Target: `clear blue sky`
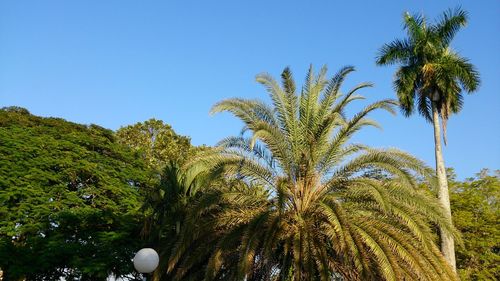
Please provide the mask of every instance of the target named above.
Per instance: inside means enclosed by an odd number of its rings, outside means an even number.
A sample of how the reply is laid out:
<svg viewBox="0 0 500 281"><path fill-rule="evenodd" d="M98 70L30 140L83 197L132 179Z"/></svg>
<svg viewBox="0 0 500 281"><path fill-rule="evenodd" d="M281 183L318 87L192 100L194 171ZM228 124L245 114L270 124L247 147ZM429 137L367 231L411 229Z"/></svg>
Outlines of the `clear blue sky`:
<svg viewBox="0 0 500 281"><path fill-rule="evenodd" d="M265 1L128 1L124 0L114 1L33 1L5 0L0 2L0 107L14 105L25 107L37 115L61 117L77 123L93 123L112 129L154 117L171 124L178 133L190 136L194 144L212 145L225 136L238 134L241 124L228 113L210 117L207 112L215 102L228 97L266 97L265 90L253 80L256 74L265 71L277 76L286 65L291 66L297 80L301 83L310 62L318 67L326 63L332 72L347 64L356 66L358 70L345 84L346 88L362 81L373 81L377 87L362 92L369 98L367 102L395 96L391 86L394 67L375 67L374 58L381 44L403 36L402 15L403 11L422 12L432 19L446 9L460 5L470 13L469 25L459 33L453 43L454 48L470 59L480 70L482 82L479 92L465 98L465 106L460 115L452 117L449 123L449 143L444 152L447 165L455 168L460 178L471 176L481 168L500 169L500 128L499 124L500 92L500 1ZM373 115L383 126L385 130L367 129L358 135L355 140L378 147L399 147L434 165L432 127L417 115L408 119L400 115L394 117L386 113Z"/></svg>

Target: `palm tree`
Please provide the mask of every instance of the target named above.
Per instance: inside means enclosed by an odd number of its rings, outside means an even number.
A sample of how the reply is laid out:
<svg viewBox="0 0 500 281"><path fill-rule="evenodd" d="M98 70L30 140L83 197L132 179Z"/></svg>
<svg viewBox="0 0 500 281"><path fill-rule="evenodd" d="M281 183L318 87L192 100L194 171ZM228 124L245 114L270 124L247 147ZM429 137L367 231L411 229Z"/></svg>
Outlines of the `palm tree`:
<svg viewBox="0 0 500 281"><path fill-rule="evenodd" d="M380 65L400 64L395 76L394 84L403 114L408 117L416 110L429 122L433 123L434 131L436 170L439 186L438 197L451 224L451 212L445 166L442 154L440 117L442 125L444 141L446 146L446 125L450 114L459 112L463 105L463 99L462 90L470 94L477 89L480 83L478 71L467 59L460 56L450 48L450 43L459 29L467 23L467 13L460 9L445 11L440 20L432 25L427 24L425 17L405 13L404 18L404 27L407 32L407 38L400 40L396 40L381 47L376 63ZM440 229L441 243L441 250L448 262L455 268L454 241L452 236L443 229Z"/></svg>
<svg viewBox="0 0 500 281"><path fill-rule="evenodd" d="M359 144L352 144L348 141L360 128L378 124L366 116L371 112L382 108L392 113L396 101L384 100L369 105L349 119L345 111L348 104L363 97L356 93L371 84L363 82L342 96L340 88L347 74L353 71L354 67L345 67L330 79L326 79L327 70L324 66L316 77L311 66L299 96L289 68L282 72L282 86L268 74L258 75L257 80L267 88L272 102L272 107L261 101L234 98L222 101L213 107L212 112L229 111L244 122L244 130L240 136L227 138L221 141L216 149L201 154L193 160L192 165L211 170L223 170L227 184L210 189L193 204L188 220L169 262L169 268L182 268L187 271L194 266L197 256L209 257L208 262L202 269L207 280L343 280L455 280L456 276L443 258L434 242L431 224L439 225L448 231L454 232L437 200L427 195L419 187L412 174L416 173L432 180L433 171L412 156L395 149L375 149ZM384 176L374 176L374 171Z"/></svg>
<svg viewBox="0 0 500 281"><path fill-rule="evenodd" d="M148 244L158 249L160 256L160 265L153 275L152 280L157 281L161 280L163 281L172 280L172 274L167 274L165 265L177 240L184 225L189 205L194 199L200 190L210 185L212 177L193 167L190 169L186 169L181 166L178 161L171 160L165 166L161 174L159 185L147 194L143 209L146 215L142 231L143 236L148 237Z"/></svg>

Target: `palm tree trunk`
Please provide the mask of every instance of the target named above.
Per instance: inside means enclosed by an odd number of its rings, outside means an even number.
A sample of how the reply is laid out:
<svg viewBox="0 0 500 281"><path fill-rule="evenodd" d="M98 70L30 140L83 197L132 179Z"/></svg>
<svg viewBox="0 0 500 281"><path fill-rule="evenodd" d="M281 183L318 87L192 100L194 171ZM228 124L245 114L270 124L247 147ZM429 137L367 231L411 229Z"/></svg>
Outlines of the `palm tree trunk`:
<svg viewBox="0 0 500 281"><path fill-rule="evenodd" d="M181 227L180 222L181 221L176 221L176 225L175 229L176 231L176 235L179 235L180 231L180 225Z"/></svg>
<svg viewBox="0 0 500 281"><path fill-rule="evenodd" d="M439 117L437 106L435 101L432 101L433 124L434 130L435 150L436 170L439 187L438 198L445 211L445 214L451 222L451 210L449 196L447 177L445 167L444 160L442 155L441 136ZM456 270L456 264L454 246L454 238L445 230L441 228L440 230L441 244L441 251L445 258L447 260L454 270Z"/></svg>

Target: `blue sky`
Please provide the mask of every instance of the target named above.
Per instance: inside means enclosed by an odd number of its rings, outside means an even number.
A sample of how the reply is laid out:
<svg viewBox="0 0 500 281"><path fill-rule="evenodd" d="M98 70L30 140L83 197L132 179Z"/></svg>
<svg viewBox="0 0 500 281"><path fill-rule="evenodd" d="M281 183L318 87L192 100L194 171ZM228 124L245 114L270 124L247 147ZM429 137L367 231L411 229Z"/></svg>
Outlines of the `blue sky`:
<svg viewBox="0 0 500 281"><path fill-rule="evenodd" d="M448 127L449 143L444 152L447 165L455 168L460 178L471 176L484 167L500 169L500 130L498 114L500 103L500 32L499 1L215 1L90 1L28 1L0 1L0 107L14 105L25 107L37 115L61 117L77 123L93 123L113 129L154 117L171 124L178 133L190 136L193 143L213 145L221 138L239 133L241 123L227 113L209 117L208 111L215 102L228 97L267 98L264 89L253 80L259 72L268 72L277 77L285 66L291 66L298 83L302 82L309 64L319 67L327 63L331 74L344 65L354 65L358 71L345 82L345 90L359 82L368 81L375 83L375 87L362 92L368 99L353 107L353 112L368 102L395 96L391 84L395 67L375 67L374 58L379 48L385 43L403 36L402 15L404 11L423 13L432 19L446 9L461 6L470 13L469 25L458 34L452 46L478 66L483 82L478 92L465 98L465 106L460 115L451 117ZM398 147L434 165L432 127L417 115L410 118L379 113L372 115L385 127L382 131L370 128L357 135L355 141L378 147Z"/></svg>

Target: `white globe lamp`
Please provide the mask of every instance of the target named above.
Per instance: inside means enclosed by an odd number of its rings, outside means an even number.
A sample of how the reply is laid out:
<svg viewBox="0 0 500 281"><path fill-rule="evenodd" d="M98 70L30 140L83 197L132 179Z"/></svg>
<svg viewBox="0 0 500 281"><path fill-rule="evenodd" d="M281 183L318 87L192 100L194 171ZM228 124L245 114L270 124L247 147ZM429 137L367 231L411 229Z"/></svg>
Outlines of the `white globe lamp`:
<svg viewBox="0 0 500 281"><path fill-rule="evenodd" d="M137 252L133 260L133 262L135 269L139 272L144 274L147 273L152 273L157 267L159 263L159 256L157 252L153 249L151 248L143 248Z"/></svg>

